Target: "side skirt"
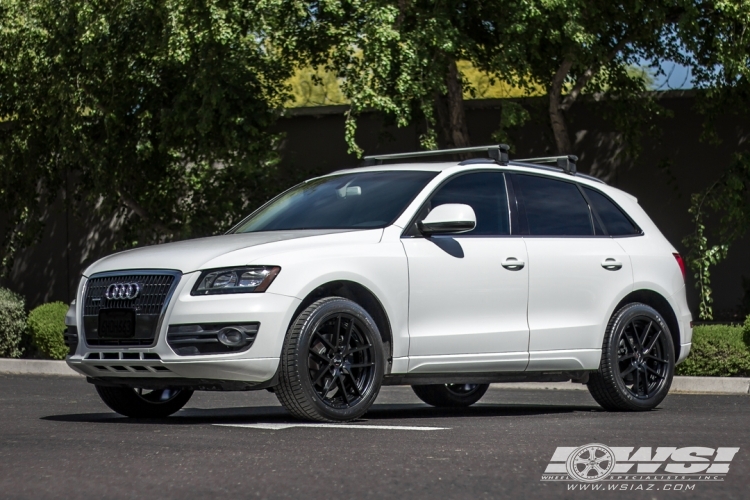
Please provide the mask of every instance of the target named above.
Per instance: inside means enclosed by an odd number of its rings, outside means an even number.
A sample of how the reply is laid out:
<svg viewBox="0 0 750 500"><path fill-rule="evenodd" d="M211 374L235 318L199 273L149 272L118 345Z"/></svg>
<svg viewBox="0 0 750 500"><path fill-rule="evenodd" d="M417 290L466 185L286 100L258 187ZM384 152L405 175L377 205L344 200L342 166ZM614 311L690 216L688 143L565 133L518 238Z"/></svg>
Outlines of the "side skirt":
<svg viewBox="0 0 750 500"><path fill-rule="evenodd" d="M588 382L589 371L546 371L544 372L512 372L490 373L426 374L401 374L384 376L383 385L426 385L470 383L483 384L493 383L542 382L564 382L571 381L584 384Z"/></svg>

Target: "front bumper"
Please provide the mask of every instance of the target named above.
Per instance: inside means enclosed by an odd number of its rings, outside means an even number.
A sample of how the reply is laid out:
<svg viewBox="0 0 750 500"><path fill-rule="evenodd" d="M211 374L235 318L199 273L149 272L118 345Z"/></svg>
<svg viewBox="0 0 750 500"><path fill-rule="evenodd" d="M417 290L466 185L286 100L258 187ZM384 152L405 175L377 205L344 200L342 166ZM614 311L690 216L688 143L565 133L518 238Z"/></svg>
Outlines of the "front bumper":
<svg viewBox="0 0 750 500"><path fill-rule="evenodd" d="M287 328L301 300L293 297L269 293L205 296L191 296L190 291L199 273L191 273L182 277L166 310L157 333L157 341L153 347L119 347L87 346L83 334L74 354L66 360L71 368L96 381L120 381L132 385L131 381L143 380L144 385L153 380L175 381L172 385L178 385L182 379L187 387L191 381L233 381L257 384L271 381L278 370L280 354ZM235 323L259 322L260 326L254 343L248 350L236 353L192 356L178 356L167 343L168 326L210 323Z"/></svg>

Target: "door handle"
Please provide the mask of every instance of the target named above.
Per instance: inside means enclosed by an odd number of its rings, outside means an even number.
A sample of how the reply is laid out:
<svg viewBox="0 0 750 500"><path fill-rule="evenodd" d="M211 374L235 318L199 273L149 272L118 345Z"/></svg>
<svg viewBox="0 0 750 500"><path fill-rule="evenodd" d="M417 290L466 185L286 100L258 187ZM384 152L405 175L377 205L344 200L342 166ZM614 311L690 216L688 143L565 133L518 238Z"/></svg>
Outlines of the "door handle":
<svg viewBox="0 0 750 500"><path fill-rule="evenodd" d="M510 257L500 263L505 268L511 270L520 270L525 266L525 262L519 260L513 257Z"/></svg>
<svg viewBox="0 0 750 500"><path fill-rule="evenodd" d="M606 258L601 264L602 267L608 270L617 270L621 269L623 265L620 261L613 258Z"/></svg>

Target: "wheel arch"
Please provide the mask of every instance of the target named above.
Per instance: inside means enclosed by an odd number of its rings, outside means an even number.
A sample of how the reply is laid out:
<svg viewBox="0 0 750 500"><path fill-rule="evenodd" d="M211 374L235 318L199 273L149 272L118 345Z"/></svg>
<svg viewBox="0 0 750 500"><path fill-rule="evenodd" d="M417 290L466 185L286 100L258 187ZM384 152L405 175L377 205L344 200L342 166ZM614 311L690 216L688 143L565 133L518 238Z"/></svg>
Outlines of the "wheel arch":
<svg viewBox="0 0 750 500"><path fill-rule="evenodd" d="M645 304L655 309L665 320L669 328L675 350L675 359L679 359L681 348L681 335L677 318L673 308L667 299L662 295L652 290L644 289L640 289L632 292L625 296L618 304L615 309L615 313L627 304L637 302Z"/></svg>
<svg viewBox="0 0 750 500"><path fill-rule="evenodd" d="M357 282L345 280L337 280L322 284L311 291L299 304L292 317L292 322L303 310L316 301L325 297L338 296L354 301L366 310L372 317L380 333L388 363L390 365L393 352L393 336L391 324L385 308L375 294L366 287Z"/></svg>

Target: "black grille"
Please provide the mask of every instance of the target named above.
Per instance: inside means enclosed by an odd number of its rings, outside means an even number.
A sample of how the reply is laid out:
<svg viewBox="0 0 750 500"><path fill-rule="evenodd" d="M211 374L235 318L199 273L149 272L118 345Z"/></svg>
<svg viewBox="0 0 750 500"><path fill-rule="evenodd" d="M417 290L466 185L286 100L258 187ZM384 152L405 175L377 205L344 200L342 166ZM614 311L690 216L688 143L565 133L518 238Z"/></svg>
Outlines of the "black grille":
<svg viewBox="0 0 750 500"><path fill-rule="evenodd" d="M131 273L116 273L93 276L87 283L83 311L83 327L82 334L89 346L118 346L143 347L153 345L163 309L179 279L180 272L135 272ZM121 335L109 333L104 337L99 337L99 312L105 309L133 309L135 313L135 326ZM117 299L111 300L106 298L105 294L108 287L117 283L137 283L140 290L138 296L131 300Z"/></svg>
<svg viewBox="0 0 750 500"><path fill-rule="evenodd" d="M168 295L175 278L173 275L149 274L137 275L139 274L130 275L110 276L90 279L87 285L87 291L84 309L84 316L97 316L99 311L102 307L113 308L135 308L138 314L159 314ZM141 287L139 296L133 300L107 300L104 295L108 286L115 283L138 283Z"/></svg>

